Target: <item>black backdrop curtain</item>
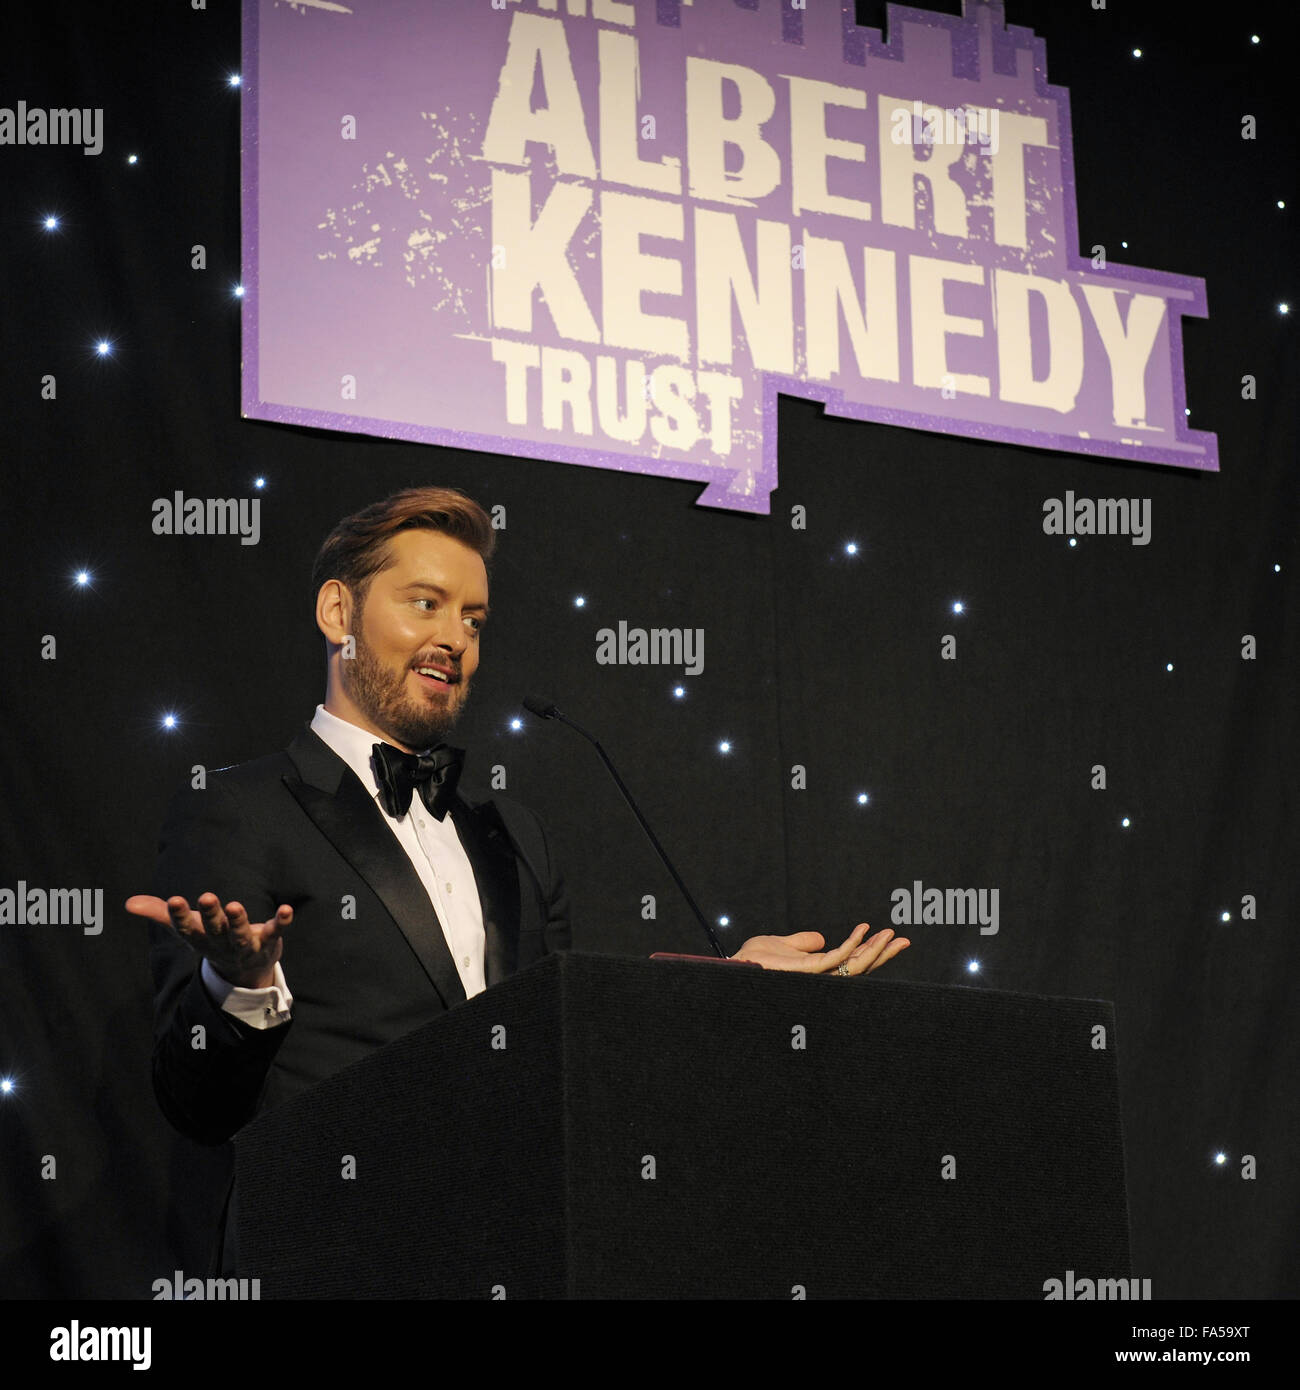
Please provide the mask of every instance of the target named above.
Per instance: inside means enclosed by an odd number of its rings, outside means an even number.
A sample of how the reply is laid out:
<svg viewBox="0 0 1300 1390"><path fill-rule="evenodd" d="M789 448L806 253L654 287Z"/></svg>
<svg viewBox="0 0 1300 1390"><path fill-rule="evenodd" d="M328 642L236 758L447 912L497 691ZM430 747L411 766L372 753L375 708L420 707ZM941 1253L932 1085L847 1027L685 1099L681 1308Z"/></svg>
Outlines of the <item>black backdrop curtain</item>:
<svg viewBox="0 0 1300 1390"><path fill-rule="evenodd" d="M702 949L691 919L589 749L555 725L508 726L534 690L600 733L710 915L729 915L728 940L811 927L838 941L860 919L889 926L893 889L923 884L999 888L1000 931L918 926L892 977L936 981L998 989L1115 1000L1135 1269L1160 1298L1278 1298L1300 1287L1297 1245L1295 712L1295 313L1294 211L1294 110L1281 15L1150 3L1089 7L1010 0L1007 18L1046 37L1050 79L1071 89L1081 244L1133 263L1206 278L1211 318L1184 325L1190 422L1219 434L1222 473L1203 475L826 419L814 403L782 401L779 486L768 519L698 508L695 485L240 420L239 96L225 81L240 63L236 5L78 6L53 1L6 17L4 101L105 108L106 146L99 158L64 149L0 147L4 365L3 885L102 887L105 927L0 926L0 1069L15 1085L0 1101L4 1180L0 1293L147 1298L154 1279L201 1270L226 1158L174 1136L157 1111L149 1082L150 1009L144 928L120 904L147 886L164 803L196 763L215 768L282 748L323 696L323 663L307 579L316 546L337 518L403 485L440 482L505 509L483 663L461 741L553 829L572 889L578 947L624 953ZM618 623L705 629L705 668L674 698L677 671L597 664L595 633ZM1152 542L1044 536L1042 502L1066 494L1150 498ZM261 543L152 534L152 502L175 494L261 498ZM958 637L958 660L940 660L943 634ZM194 244L208 247L206 272L189 267Z"/></svg>

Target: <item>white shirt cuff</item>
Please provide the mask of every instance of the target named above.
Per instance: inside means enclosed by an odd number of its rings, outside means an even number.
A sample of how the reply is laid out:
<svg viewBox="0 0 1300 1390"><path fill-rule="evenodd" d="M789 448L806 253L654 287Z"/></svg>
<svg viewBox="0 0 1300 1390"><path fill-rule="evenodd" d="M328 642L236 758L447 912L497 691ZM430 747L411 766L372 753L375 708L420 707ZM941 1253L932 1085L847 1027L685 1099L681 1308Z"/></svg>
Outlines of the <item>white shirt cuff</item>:
<svg viewBox="0 0 1300 1390"><path fill-rule="evenodd" d="M221 976L208 960L204 958L201 968L203 982L216 1004L224 1011L255 1028L264 1029L280 1026L291 1018L292 998L279 962L274 965L274 977L272 985L262 988L248 988L235 986Z"/></svg>

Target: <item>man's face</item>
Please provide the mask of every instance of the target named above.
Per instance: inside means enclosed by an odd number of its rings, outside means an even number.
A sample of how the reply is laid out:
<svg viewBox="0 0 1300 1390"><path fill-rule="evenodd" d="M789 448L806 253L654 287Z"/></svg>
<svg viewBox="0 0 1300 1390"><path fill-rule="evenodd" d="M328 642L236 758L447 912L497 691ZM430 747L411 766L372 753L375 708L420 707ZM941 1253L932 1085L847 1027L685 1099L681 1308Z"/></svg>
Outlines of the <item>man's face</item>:
<svg viewBox="0 0 1300 1390"><path fill-rule="evenodd" d="M488 613L488 587L485 563L474 550L450 536L427 530L400 531L389 543L390 566L372 578L360 613L354 615L355 658L340 661L343 694L374 730L407 750L419 751L441 740L451 731L468 698L471 678L478 666L480 633Z"/></svg>

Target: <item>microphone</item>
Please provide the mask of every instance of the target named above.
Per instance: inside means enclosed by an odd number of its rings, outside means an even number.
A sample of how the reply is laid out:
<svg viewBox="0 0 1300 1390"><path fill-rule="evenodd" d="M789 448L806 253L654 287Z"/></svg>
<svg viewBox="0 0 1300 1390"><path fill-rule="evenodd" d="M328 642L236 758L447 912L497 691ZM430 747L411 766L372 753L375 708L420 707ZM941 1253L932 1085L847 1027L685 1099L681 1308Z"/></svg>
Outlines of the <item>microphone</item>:
<svg viewBox="0 0 1300 1390"><path fill-rule="evenodd" d="M728 958L713 929L696 903L649 824L638 807L614 765L597 739L561 712L554 703L527 695L523 701L525 709L541 719L556 719L572 728L590 742L601 758L637 819L707 936L716 955L724 960Z"/></svg>

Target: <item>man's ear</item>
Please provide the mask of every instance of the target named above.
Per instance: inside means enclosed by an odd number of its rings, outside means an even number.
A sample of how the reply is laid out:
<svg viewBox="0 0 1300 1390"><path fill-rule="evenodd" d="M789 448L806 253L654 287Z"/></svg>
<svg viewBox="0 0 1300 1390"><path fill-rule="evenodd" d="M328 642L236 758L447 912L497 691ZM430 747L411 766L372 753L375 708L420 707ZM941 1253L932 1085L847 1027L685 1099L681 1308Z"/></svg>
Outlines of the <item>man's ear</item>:
<svg viewBox="0 0 1300 1390"><path fill-rule="evenodd" d="M328 642L334 645L342 645L344 639L351 631L353 604L352 596L348 587L339 580L331 579L323 584L317 596L316 609L316 619L318 627Z"/></svg>

